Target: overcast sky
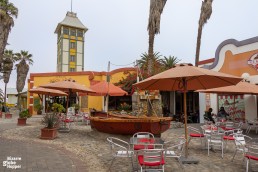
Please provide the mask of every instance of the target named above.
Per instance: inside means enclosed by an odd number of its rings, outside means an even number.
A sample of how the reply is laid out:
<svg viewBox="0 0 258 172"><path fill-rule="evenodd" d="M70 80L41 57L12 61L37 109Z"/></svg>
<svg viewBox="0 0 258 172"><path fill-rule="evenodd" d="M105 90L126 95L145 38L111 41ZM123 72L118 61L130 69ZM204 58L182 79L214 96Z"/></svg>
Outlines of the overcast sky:
<svg viewBox="0 0 258 172"><path fill-rule="evenodd" d="M149 0L73 0L73 4L72 9L84 25L89 29L85 35L85 71L107 71L108 61L117 65L124 65L129 64L140 58L141 54L148 51L148 36L147 27L149 12ZM22 50L26 50L33 55L34 65L30 67L30 73L56 72L57 46L57 36L54 32L57 24L63 20L67 12L71 10L71 0L10 0L19 10L19 15L9 36L7 49L11 49L15 52ZM258 0L214 0L213 5L213 12L209 21L204 27L202 37L202 41L200 53L200 60L211 58L215 57L215 52L219 44L227 39L231 39L242 40L257 36L258 28L258 15L257 10L258 4ZM182 60L180 61L194 64L197 32L201 5L202 0L167 0L161 19L161 33L155 37L154 51L166 56L172 55ZM7 87L15 88L16 76L16 71L13 71L11 79ZM119 67L111 64L111 71Z"/></svg>

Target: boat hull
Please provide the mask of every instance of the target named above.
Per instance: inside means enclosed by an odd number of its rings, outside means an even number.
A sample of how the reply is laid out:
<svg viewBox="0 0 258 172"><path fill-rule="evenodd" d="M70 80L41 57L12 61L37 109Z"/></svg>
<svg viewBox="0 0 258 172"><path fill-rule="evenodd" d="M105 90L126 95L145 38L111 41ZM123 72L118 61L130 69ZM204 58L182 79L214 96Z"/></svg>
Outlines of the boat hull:
<svg viewBox="0 0 258 172"><path fill-rule="evenodd" d="M129 119L123 118L112 118L94 117L90 117L91 125L92 127L101 132L113 134L124 134L129 135L133 134L137 132L150 132L156 135L159 135L170 128L170 123L172 119L173 118L167 117L152 117L136 118L138 117L132 118L127 118Z"/></svg>

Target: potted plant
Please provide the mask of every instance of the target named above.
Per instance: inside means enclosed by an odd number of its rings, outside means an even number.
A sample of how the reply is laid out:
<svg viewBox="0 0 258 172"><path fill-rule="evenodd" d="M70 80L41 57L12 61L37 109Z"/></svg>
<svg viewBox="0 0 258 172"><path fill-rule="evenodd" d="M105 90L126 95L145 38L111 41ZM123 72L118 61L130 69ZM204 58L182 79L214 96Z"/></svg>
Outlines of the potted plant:
<svg viewBox="0 0 258 172"><path fill-rule="evenodd" d="M9 111L8 106L7 108L6 104L3 104L2 107L2 112L4 112L6 120L7 119L13 118L12 117L12 115Z"/></svg>
<svg viewBox="0 0 258 172"><path fill-rule="evenodd" d="M29 119L31 116L31 114L30 114L28 109L26 109L24 110L19 113L19 117L18 120L17 125L21 125L22 126L26 125L26 121L28 117Z"/></svg>
<svg viewBox="0 0 258 172"><path fill-rule="evenodd" d="M42 105L38 103L39 104L35 104L34 107L35 111L36 110L38 115L42 114L43 106L44 105Z"/></svg>
<svg viewBox="0 0 258 172"><path fill-rule="evenodd" d="M50 113L46 113L46 114L42 120L42 124L46 125L45 126L45 127L41 129L41 139L49 139L47 140L55 139L57 136L57 127L59 123L59 117L60 113L64 111L65 109L61 104L55 103L52 106L52 110L54 111Z"/></svg>

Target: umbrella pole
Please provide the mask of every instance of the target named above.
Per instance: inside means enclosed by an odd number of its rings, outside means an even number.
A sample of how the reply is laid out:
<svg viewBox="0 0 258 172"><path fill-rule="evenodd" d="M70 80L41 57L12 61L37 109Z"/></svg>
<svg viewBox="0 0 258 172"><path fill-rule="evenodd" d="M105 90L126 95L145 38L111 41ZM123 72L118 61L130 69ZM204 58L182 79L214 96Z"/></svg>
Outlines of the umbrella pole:
<svg viewBox="0 0 258 172"><path fill-rule="evenodd" d="M196 164L200 161L192 157L188 157L188 136L187 121L187 105L186 101L187 95L186 96L187 90L187 83L185 79L186 78L183 78L183 82L184 94L184 119L185 137L186 141L185 146L185 156L180 158L182 163L185 164Z"/></svg>
<svg viewBox="0 0 258 172"><path fill-rule="evenodd" d="M185 146L185 156L187 159L188 155L188 137L187 122L187 112L186 97L187 97L186 94L186 88L184 88L184 118L185 124L184 122L185 134L186 143Z"/></svg>

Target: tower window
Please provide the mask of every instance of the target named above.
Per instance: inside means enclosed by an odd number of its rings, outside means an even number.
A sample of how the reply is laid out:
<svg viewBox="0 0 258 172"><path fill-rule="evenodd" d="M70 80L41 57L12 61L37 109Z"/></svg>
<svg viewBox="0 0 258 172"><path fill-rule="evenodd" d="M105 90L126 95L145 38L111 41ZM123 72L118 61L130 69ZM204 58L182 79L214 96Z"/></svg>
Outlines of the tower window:
<svg viewBox="0 0 258 172"><path fill-rule="evenodd" d="M81 30L77 30L77 36L79 37L83 37L83 32Z"/></svg>
<svg viewBox="0 0 258 172"><path fill-rule="evenodd" d="M75 68L69 68L70 73L71 72L75 72Z"/></svg>
<svg viewBox="0 0 258 172"><path fill-rule="evenodd" d="M68 28L64 28L63 30L63 34L69 35L69 29Z"/></svg>
<svg viewBox="0 0 258 172"><path fill-rule="evenodd" d="M70 42L70 49L75 49L75 42Z"/></svg>
<svg viewBox="0 0 258 172"><path fill-rule="evenodd" d="M73 61L71 62L75 62L75 57L76 56L72 55L70 57L70 62Z"/></svg>
<svg viewBox="0 0 258 172"><path fill-rule="evenodd" d="M76 32L73 28L71 31L71 36L76 36Z"/></svg>

